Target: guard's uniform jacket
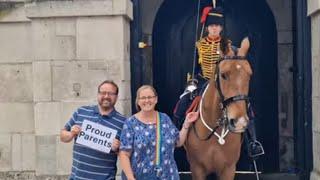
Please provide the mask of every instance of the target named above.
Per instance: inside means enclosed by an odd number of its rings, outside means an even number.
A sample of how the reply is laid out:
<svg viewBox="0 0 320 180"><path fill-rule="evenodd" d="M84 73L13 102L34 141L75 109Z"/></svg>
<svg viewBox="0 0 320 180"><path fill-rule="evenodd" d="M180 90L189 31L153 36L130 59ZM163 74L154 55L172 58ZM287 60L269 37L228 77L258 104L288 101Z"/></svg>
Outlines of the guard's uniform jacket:
<svg viewBox="0 0 320 180"><path fill-rule="evenodd" d="M220 47L221 37L220 37L213 39L209 38L211 37L206 37L199 40L196 45L197 47L199 59L198 57L198 63L200 66L201 70L201 74L203 77L204 78L208 80L210 79L215 70L216 65L221 55L220 51Z"/></svg>

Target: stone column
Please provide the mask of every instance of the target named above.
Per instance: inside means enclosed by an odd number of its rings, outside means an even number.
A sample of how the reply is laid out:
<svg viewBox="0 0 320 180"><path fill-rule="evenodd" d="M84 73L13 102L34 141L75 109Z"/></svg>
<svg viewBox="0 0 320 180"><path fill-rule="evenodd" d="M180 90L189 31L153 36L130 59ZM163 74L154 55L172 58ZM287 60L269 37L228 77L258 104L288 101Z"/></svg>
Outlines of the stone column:
<svg viewBox="0 0 320 180"><path fill-rule="evenodd" d="M32 84L33 80L32 73L32 62L33 58L31 46L30 47L31 38L30 33L31 21L25 17L24 3L10 3L0 2L0 88L0 173L0 179L7 179L1 175L6 176L11 171L33 171L35 168L35 147L34 124L33 99L33 88Z"/></svg>
<svg viewBox="0 0 320 180"><path fill-rule="evenodd" d="M320 0L308 0L308 14L311 18L311 37L312 43L311 41L312 53L312 104L313 114L312 116L313 122L313 166L314 168L311 174L311 180L320 180L320 110L319 112L320 106L320 81L319 83L320 75Z"/></svg>

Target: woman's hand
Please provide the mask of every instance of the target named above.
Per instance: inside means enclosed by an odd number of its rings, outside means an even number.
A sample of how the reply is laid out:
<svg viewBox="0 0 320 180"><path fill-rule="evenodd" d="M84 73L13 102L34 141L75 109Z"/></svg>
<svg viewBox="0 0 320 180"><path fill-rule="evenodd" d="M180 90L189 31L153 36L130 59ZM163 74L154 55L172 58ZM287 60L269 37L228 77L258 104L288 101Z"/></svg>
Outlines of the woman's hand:
<svg viewBox="0 0 320 180"><path fill-rule="evenodd" d="M197 120L198 120L199 116L199 112L189 112L186 116L186 120L189 124Z"/></svg>
<svg viewBox="0 0 320 180"><path fill-rule="evenodd" d="M176 147L180 147L181 146L185 143L187 135L188 132L190 127L191 123L195 122L198 118L199 120L199 112L191 112L186 115L186 118L183 124L182 128L179 133L179 137L180 137L176 144Z"/></svg>
<svg viewBox="0 0 320 180"><path fill-rule="evenodd" d="M185 123L184 121L183 128L185 129L189 129L191 123L196 122L194 121L198 120L199 116L199 112L189 112L186 116Z"/></svg>

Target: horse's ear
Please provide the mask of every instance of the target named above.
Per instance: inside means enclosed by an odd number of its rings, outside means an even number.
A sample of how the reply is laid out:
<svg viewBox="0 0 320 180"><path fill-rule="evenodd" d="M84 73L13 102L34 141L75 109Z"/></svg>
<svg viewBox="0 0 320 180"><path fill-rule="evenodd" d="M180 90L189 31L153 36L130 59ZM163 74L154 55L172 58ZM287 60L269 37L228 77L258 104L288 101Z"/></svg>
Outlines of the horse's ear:
<svg viewBox="0 0 320 180"><path fill-rule="evenodd" d="M247 53L250 47L250 42L248 37L246 37L242 40L240 48L238 50L238 56L246 56Z"/></svg>

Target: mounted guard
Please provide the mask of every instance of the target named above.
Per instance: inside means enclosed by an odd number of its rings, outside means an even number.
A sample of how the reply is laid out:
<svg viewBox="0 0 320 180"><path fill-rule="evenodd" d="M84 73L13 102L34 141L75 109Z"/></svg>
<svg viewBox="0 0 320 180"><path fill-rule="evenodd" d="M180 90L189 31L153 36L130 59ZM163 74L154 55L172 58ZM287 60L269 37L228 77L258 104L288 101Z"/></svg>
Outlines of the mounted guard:
<svg viewBox="0 0 320 180"><path fill-rule="evenodd" d="M215 72L217 64L223 57L223 52L229 49L238 55L238 48L231 45L231 40L227 39L224 34L225 21L222 7L215 7L215 2L212 7L204 7L201 19L202 27L201 34L201 38L196 44L197 58L194 59L194 63L192 75L188 74L187 86L176 105L174 113L173 119L177 126L182 126L185 115L189 112L197 110L202 94L210 79ZM248 113L250 120L245 134L245 138L249 157L254 158L254 159L264 154L264 150L260 142L256 138L254 122L255 117L251 105L248 108ZM248 36L241 42L250 44ZM204 26L206 31L207 36L203 37Z"/></svg>

